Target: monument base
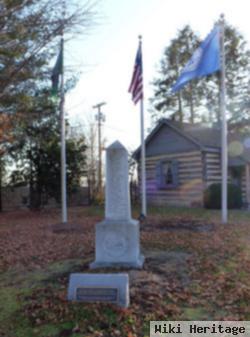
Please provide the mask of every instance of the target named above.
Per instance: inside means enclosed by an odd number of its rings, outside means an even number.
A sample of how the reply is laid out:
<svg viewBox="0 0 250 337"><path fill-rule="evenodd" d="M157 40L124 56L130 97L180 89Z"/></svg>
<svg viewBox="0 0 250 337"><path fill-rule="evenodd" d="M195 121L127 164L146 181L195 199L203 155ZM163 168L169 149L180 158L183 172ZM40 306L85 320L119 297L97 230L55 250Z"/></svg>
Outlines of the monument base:
<svg viewBox="0 0 250 337"><path fill-rule="evenodd" d="M96 249L96 257L94 262L90 264L90 269L103 268L117 268L121 267L126 268L135 268L142 269L144 261L144 256L140 254L139 233L139 222L132 219L126 221L121 219L117 221L106 219L96 225L96 241L95 245Z"/></svg>
<svg viewBox="0 0 250 337"><path fill-rule="evenodd" d="M131 262L101 262L95 261L89 264L90 269L94 269L109 268L129 268L138 269L142 269L145 259L146 258L142 255L140 255L137 261Z"/></svg>

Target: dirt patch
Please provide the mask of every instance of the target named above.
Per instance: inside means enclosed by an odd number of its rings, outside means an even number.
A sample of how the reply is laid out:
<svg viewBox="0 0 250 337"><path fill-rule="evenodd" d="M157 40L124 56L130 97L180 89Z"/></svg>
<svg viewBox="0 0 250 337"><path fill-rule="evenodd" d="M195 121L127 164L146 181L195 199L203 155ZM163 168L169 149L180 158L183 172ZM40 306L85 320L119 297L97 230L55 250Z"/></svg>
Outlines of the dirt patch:
<svg viewBox="0 0 250 337"><path fill-rule="evenodd" d="M57 223L59 224L54 224L50 226L50 230L51 229L53 233L72 233L76 232L79 233L83 233L84 231L84 229L82 225L73 223Z"/></svg>
<svg viewBox="0 0 250 337"><path fill-rule="evenodd" d="M152 250L146 252L146 268L154 272L159 275L165 279L173 280L174 279L179 281L182 286L187 286L190 282L188 263L189 258L191 258L192 254L186 252L180 251L164 251Z"/></svg>
<svg viewBox="0 0 250 337"><path fill-rule="evenodd" d="M183 230L195 232L209 232L214 231L215 227L216 226L212 223L202 223L198 221L190 220L184 221L186 220L174 221L174 222L170 220L164 220L153 224L151 223L144 223L142 227L143 231L151 231L152 229L162 231L179 231Z"/></svg>
<svg viewBox="0 0 250 337"><path fill-rule="evenodd" d="M146 258L143 270L132 270L128 271L130 283L130 290L132 298L139 292L143 289L143 291L148 293L165 297L168 290L170 284L174 284L181 289L185 288L189 285L191 281L188 270L188 259L193 255L185 252L175 251L171 251L169 252L156 250L146 251L145 258Z"/></svg>

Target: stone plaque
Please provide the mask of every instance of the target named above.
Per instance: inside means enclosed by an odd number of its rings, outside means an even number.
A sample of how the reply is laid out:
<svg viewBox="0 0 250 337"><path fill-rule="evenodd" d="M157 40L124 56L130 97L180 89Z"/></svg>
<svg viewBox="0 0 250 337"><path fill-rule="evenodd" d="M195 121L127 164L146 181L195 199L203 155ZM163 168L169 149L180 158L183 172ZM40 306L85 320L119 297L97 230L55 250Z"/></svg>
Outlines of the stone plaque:
<svg viewBox="0 0 250 337"><path fill-rule="evenodd" d="M92 302L113 303L126 308L129 304L129 283L128 274L123 273L113 274L94 274L74 273L70 275L68 291L68 300L72 301L85 302Z"/></svg>
<svg viewBox="0 0 250 337"><path fill-rule="evenodd" d="M97 287L80 287L76 288L76 301L94 302L98 301L103 302L117 302L118 300L118 290L117 288Z"/></svg>

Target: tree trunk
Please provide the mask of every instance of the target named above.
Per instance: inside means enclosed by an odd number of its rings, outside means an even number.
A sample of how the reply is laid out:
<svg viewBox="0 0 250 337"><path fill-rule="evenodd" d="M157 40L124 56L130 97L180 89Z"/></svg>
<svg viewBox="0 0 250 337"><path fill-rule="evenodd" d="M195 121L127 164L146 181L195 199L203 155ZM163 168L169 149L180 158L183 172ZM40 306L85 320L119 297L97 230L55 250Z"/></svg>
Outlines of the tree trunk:
<svg viewBox="0 0 250 337"><path fill-rule="evenodd" d="M32 186L32 188L30 190L30 209L37 210L41 207L41 192Z"/></svg>
<svg viewBox="0 0 250 337"><path fill-rule="evenodd" d="M193 87L191 83L190 84L190 120L191 124L194 124L195 120L194 110L193 97Z"/></svg>
<svg viewBox="0 0 250 337"><path fill-rule="evenodd" d="M2 159L0 159L0 212L2 212Z"/></svg>
<svg viewBox="0 0 250 337"><path fill-rule="evenodd" d="M183 122L183 113L182 104L181 93L179 90L178 95L178 108L179 120L182 124Z"/></svg>

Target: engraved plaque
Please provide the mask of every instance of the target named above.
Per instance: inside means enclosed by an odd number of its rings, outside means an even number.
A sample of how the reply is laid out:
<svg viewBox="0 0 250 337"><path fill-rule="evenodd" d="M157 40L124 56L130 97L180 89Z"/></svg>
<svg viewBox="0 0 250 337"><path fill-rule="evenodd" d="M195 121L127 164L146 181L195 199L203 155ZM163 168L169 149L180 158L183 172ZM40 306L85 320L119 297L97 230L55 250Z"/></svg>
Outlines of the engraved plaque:
<svg viewBox="0 0 250 337"><path fill-rule="evenodd" d="M76 288L76 299L77 301L90 302L117 302L118 300L118 290L117 288L99 287L80 287Z"/></svg>
<svg viewBox="0 0 250 337"><path fill-rule="evenodd" d="M114 304L124 308L128 307L129 303L129 283L128 274L121 273L111 274L98 274L72 273L70 277L67 297L69 301L88 302L98 302Z"/></svg>

